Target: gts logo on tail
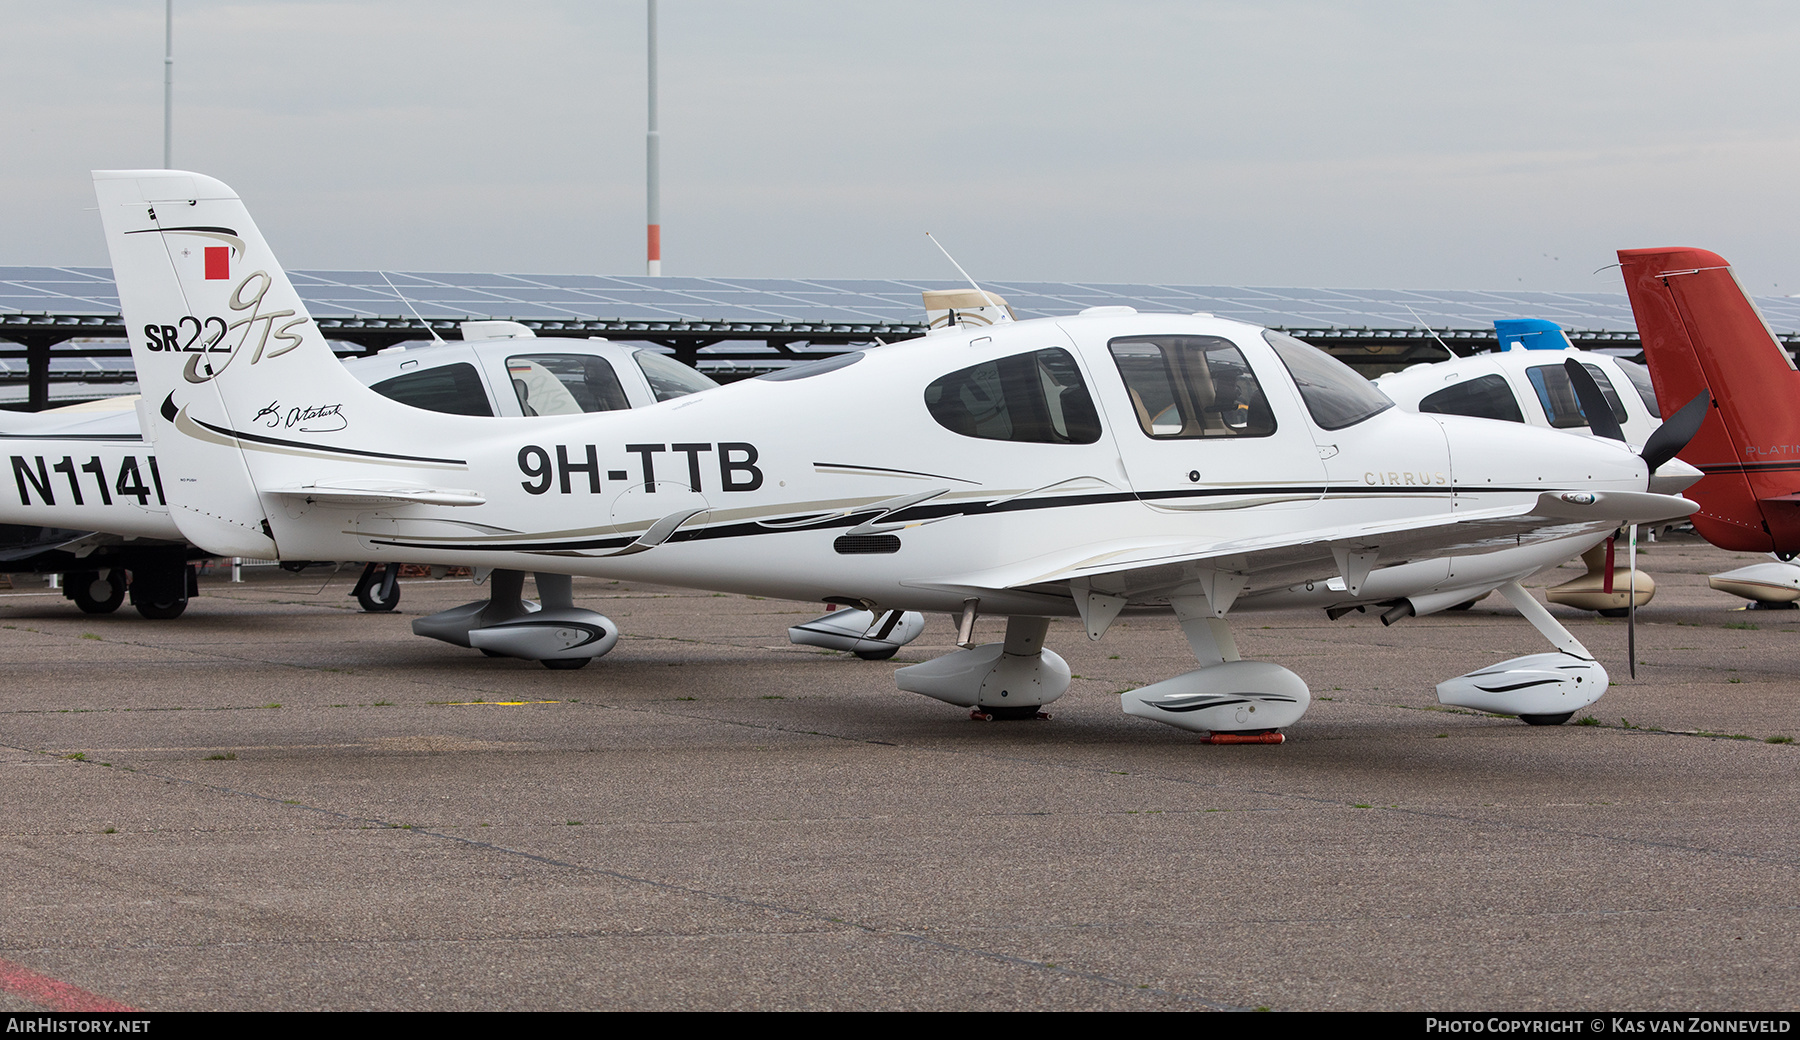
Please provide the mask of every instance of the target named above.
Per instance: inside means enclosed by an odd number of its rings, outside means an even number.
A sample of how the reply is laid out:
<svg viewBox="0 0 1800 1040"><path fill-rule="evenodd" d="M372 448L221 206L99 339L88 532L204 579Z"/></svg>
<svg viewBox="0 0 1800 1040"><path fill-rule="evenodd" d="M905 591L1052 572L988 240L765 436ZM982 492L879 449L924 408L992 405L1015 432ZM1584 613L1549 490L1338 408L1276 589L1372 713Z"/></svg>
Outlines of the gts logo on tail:
<svg viewBox="0 0 1800 1040"><path fill-rule="evenodd" d="M248 343L257 325L261 325L258 341L248 363L254 365L267 358L276 358L300 346L303 338L294 330L310 321L291 308L265 312L261 308L274 282L267 272L259 270L246 275L234 288L227 302L233 312L249 312L231 321L216 315L201 319L188 314L174 324L147 324L142 328L150 352L190 354L183 376L190 383L203 383L222 373ZM226 340L236 330L242 330L231 343ZM207 356L225 354L221 362Z"/></svg>

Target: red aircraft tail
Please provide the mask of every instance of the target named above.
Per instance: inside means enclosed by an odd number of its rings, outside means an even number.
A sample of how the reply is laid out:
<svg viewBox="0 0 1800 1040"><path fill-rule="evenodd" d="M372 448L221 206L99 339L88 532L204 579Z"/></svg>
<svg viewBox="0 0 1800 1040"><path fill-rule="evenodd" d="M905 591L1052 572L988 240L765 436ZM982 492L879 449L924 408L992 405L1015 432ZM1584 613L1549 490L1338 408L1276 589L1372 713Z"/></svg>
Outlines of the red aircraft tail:
<svg viewBox="0 0 1800 1040"><path fill-rule="evenodd" d="M1667 417L1703 390L1711 391L1713 408L1680 457L1707 475L1684 494L1701 504L1691 519L1702 536L1721 548L1789 554L1800 550L1800 373L1722 258L1703 249L1663 248L1618 251L1623 275L1662 413Z"/></svg>

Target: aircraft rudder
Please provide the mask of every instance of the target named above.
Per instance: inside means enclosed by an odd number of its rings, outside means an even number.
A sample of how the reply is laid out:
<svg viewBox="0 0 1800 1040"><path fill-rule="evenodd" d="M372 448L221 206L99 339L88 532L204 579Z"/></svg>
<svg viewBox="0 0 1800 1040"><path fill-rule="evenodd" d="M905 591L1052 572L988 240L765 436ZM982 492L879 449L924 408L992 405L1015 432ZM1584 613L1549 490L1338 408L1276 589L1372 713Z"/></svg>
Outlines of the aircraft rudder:
<svg viewBox="0 0 1800 1040"><path fill-rule="evenodd" d="M1800 392L1800 373L1725 259L1707 249L1674 248L1619 250L1622 273L1664 416L1671 414L1702 390L1710 391L1714 404L1700 430L1680 457L1708 472L1708 477L1689 494L1704 505L1694 522L1709 539L1726 548L1768 551L1769 518L1759 501L1800 491L1800 473L1781 464L1800 460L1800 418L1790 404Z"/></svg>

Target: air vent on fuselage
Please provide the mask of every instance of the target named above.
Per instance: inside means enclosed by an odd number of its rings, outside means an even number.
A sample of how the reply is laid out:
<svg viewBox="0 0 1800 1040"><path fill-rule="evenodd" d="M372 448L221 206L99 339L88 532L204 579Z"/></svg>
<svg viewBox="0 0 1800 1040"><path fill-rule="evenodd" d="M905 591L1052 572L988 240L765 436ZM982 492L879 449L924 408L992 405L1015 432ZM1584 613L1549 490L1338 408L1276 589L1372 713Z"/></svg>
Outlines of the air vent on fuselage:
<svg viewBox="0 0 1800 1040"><path fill-rule="evenodd" d="M898 552L901 547L901 540L893 535L843 535L834 540L833 546L836 553L846 555L873 554L889 554Z"/></svg>

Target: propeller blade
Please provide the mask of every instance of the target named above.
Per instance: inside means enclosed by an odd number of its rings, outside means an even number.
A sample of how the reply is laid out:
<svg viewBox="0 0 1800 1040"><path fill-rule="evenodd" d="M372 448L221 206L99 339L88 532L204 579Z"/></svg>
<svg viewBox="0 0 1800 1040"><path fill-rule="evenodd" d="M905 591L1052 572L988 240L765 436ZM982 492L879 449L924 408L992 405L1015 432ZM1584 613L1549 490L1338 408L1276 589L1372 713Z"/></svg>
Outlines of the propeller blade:
<svg viewBox="0 0 1800 1040"><path fill-rule="evenodd" d="M1625 437L1622 428L1600 388L1590 372L1575 358L1565 360L1564 367L1575 392L1582 411L1594 435L1624 443Z"/></svg>
<svg viewBox="0 0 1800 1040"><path fill-rule="evenodd" d="M1636 679L1635 623L1636 603L1636 566L1637 524L1631 524L1629 530L1629 551L1630 583L1628 587L1628 649L1629 671L1631 678Z"/></svg>
<svg viewBox="0 0 1800 1040"><path fill-rule="evenodd" d="M1652 473L1679 453L1700 429L1711 401L1710 392L1704 389L1666 420L1647 440L1641 455Z"/></svg>

